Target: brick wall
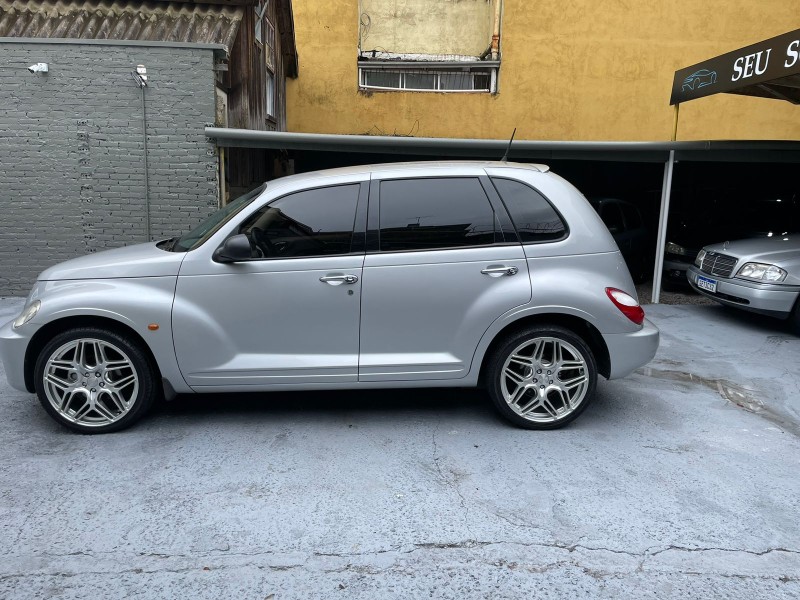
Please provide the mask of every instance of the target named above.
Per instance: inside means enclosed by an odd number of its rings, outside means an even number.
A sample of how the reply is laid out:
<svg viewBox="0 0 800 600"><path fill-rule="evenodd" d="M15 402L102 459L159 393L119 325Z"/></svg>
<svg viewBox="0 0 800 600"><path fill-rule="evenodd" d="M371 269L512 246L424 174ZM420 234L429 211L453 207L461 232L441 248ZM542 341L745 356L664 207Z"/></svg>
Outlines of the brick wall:
<svg viewBox="0 0 800 600"><path fill-rule="evenodd" d="M190 229L217 207L217 159L203 132L205 124L213 124L215 112L213 62L213 49L79 44L8 43L0 40L0 295L26 295L38 272L66 259L105 249L146 241L146 212L141 91L130 76L137 64L145 64L149 79L145 93L152 239L162 239ZM32 75L26 67L37 62L49 63L48 75Z"/></svg>

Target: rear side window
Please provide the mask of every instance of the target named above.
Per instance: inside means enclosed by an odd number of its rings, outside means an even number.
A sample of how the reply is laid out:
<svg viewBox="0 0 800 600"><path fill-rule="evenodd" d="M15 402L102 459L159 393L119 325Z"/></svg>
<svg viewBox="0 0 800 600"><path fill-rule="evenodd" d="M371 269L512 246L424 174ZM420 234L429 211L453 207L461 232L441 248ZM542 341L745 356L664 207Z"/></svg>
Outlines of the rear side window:
<svg viewBox="0 0 800 600"><path fill-rule="evenodd" d="M522 242L538 242L558 240L566 236L566 226L551 204L538 192L532 188L518 181L500 178L492 178L493 183L504 203L510 215Z"/></svg>
<svg viewBox="0 0 800 600"><path fill-rule="evenodd" d="M380 251L404 251L486 245L493 244L495 240L495 218L494 211L478 179L474 178L431 178L425 179L383 181L380 185Z"/></svg>

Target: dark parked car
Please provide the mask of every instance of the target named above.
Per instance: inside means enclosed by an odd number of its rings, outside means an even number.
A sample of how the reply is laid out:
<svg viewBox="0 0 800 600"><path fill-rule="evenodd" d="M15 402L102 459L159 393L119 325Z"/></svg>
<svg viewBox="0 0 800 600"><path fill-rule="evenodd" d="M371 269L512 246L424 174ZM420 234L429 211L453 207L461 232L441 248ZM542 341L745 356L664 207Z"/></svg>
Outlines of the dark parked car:
<svg viewBox="0 0 800 600"><path fill-rule="evenodd" d="M638 282L644 281L652 272L653 258L653 240L649 231L645 226L640 210L635 204L614 198L593 197L588 200L598 213L616 242L630 271L633 278Z"/></svg>

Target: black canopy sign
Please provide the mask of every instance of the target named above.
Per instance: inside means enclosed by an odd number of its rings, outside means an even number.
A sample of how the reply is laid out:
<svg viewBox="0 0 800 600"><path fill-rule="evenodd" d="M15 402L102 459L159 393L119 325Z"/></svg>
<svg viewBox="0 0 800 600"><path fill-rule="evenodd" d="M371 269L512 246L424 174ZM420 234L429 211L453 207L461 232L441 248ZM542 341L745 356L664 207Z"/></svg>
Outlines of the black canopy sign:
<svg viewBox="0 0 800 600"><path fill-rule="evenodd" d="M670 105L723 92L743 93L760 96L775 97L793 101L800 93L800 34L799 29L699 63L676 71L673 82ZM768 81L774 84L775 80L781 80L781 85L767 86Z"/></svg>

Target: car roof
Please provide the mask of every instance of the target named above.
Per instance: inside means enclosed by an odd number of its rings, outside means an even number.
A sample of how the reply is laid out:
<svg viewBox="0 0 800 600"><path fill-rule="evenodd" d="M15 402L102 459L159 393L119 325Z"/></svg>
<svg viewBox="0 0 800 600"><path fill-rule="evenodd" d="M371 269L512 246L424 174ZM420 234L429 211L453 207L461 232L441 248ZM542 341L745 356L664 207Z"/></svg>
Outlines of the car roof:
<svg viewBox="0 0 800 600"><path fill-rule="evenodd" d="M301 179L322 177L354 175L368 173L378 174L390 172L395 173L399 171L418 171L422 169L447 169L456 170L465 175L472 175L484 174L484 170L490 168L515 168L544 173L550 170L547 165L531 163L522 163L499 161L465 161L423 161L371 164L334 168L296 174L280 178L281 183L289 183Z"/></svg>

